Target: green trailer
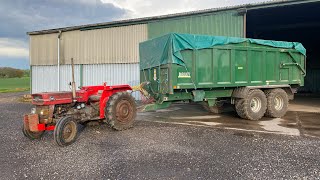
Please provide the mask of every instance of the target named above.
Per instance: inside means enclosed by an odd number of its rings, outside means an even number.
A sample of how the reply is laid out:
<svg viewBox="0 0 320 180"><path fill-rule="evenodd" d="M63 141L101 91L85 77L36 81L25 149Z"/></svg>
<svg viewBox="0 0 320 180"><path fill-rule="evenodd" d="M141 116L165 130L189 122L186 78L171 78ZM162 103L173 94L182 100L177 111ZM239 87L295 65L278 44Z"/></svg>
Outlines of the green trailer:
<svg viewBox="0 0 320 180"><path fill-rule="evenodd" d="M225 103L233 104L239 116L245 119L254 120L260 120L263 116L272 117L282 117L287 112L289 101L294 98L294 94L300 86L304 86L304 78L306 74L306 51L302 44L294 42L288 42L213 36L172 33L140 43L140 78L144 94L150 98L154 99L155 103L145 106L145 110L152 110L168 107L173 101L186 101L202 103L206 108L212 112L219 112Z"/></svg>

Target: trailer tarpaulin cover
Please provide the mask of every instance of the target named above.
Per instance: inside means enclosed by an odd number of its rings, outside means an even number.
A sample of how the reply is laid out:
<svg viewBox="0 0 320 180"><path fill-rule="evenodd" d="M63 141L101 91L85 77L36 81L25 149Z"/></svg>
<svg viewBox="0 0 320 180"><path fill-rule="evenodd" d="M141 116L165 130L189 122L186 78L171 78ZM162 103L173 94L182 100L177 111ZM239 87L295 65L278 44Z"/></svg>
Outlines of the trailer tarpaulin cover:
<svg viewBox="0 0 320 180"><path fill-rule="evenodd" d="M140 43L139 47L140 57L140 69L145 69L158 66L164 64L172 63L177 64L184 66L183 58L181 52L182 50L193 49L202 49L209 48L215 46L221 45L234 44L246 42L273 47L280 48L290 49L294 49L300 52L301 54L306 55L306 50L301 43L295 42L290 42L276 41L255 39L241 38L218 36L199 35L191 34L185 34L172 33L156 38Z"/></svg>

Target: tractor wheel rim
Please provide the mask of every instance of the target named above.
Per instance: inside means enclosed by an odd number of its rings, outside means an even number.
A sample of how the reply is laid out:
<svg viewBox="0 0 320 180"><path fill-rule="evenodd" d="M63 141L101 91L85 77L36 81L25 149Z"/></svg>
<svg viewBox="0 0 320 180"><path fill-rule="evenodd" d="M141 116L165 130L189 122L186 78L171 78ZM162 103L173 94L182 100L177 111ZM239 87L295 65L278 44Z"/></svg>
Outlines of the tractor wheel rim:
<svg viewBox="0 0 320 180"><path fill-rule="evenodd" d="M73 140L76 134L76 124L74 122L70 122L66 124L63 130L63 138L65 142L69 142Z"/></svg>
<svg viewBox="0 0 320 180"><path fill-rule="evenodd" d="M259 112L262 106L261 99L257 97L256 97L252 98L252 99L250 103L250 106L251 110L255 113Z"/></svg>
<svg viewBox="0 0 320 180"><path fill-rule="evenodd" d="M284 102L283 98L279 97L281 96L276 96L274 100L274 105L275 103L274 107L277 111L281 110L283 108L284 104Z"/></svg>
<svg viewBox="0 0 320 180"><path fill-rule="evenodd" d="M125 100L121 100L117 106L116 112L118 121L122 122L123 123L128 122L126 121L130 121L132 113L133 110L131 105L129 101Z"/></svg>

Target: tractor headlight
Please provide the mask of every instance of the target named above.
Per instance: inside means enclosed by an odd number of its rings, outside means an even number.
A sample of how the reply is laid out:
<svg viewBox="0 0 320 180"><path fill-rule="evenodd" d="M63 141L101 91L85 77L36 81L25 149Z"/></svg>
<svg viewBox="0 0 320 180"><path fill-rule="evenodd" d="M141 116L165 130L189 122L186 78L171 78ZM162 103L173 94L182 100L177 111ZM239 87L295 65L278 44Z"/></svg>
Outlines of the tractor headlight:
<svg viewBox="0 0 320 180"><path fill-rule="evenodd" d="M48 109L43 109L40 111L40 115L43 116L47 116L49 114Z"/></svg>
<svg viewBox="0 0 320 180"><path fill-rule="evenodd" d="M31 114L36 114L36 108L32 108L31 110Z"/></svg>

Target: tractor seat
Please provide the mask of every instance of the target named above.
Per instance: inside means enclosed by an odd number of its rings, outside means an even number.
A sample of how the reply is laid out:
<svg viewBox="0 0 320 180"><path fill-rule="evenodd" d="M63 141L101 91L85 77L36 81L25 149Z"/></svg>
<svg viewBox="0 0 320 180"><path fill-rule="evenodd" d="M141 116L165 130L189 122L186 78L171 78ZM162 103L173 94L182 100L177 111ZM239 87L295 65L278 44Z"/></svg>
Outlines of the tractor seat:
<svg viewBox="0 0 320 180"><path fill-rule="evenodd" d="M92 95L89 97L89 101L94 102L100 101L101 96L99 95Z"/></svg>

